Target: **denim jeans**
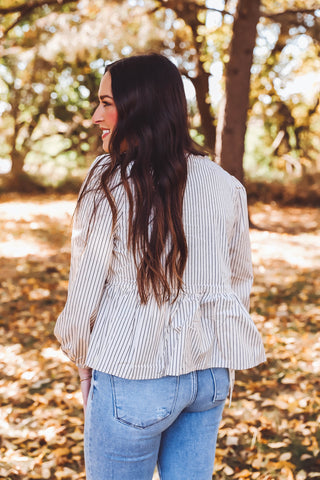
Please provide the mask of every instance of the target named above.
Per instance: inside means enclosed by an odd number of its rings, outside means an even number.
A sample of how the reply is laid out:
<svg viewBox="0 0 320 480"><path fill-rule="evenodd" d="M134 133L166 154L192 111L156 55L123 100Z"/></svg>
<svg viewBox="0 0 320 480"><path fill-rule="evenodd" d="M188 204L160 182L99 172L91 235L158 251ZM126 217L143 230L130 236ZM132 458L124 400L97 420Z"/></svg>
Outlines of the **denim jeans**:
<svg viewBox="0 0 320 480"><path fill-rule="evenodd" d="M161 480L211 480L213 469L218 429L229 388L229 371L224 368L212 368L178 376L168 376L157 379L141 380L129 380L93 370L93 379L89 396L85 421L85 457L87 480L151 480L157 463Z"/></svg>

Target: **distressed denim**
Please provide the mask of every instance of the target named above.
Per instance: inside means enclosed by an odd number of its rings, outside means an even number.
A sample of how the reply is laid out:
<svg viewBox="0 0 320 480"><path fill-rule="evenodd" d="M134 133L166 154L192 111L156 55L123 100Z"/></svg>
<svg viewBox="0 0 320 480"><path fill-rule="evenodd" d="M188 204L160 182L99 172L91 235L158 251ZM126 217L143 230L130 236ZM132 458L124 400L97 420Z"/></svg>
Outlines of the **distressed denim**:
<svg viewBox="0 0 320 480"><path fill-rule="evenodd" d="M157 379L139 380L128 380L94 370L85 421L85 456L87 480L151 480L157 463L161 480L211 480L212 476L218 430L229 388L229 370L224 368L210 368L179 376L168 376Z"/></svg>

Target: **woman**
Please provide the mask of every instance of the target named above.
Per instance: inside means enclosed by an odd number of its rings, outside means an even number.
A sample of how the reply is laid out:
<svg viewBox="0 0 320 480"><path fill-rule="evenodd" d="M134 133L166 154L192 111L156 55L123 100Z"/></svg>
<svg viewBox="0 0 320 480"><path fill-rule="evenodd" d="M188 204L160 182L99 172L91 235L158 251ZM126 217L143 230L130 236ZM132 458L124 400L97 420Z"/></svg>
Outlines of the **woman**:
<svg viewBox="0 0 320 480"><path fill-rule="evenodd" d="M92 120L100 129L105 155L96 159L82 188L78 201L72 239L72 252L68 299L54 331L64 351L78 366L85 410L85 459L88 480L151 480L156 463L162 480L210 480L212 475L218 429L225 401L232 386L234 369L250 368L265 360L261 338L248 313L252 273L245 190L239 182L206 157L190 138L187 123L187 109L182 80L176 67L165 56L150 54L123 59L107 66L99 88L99 105Z"/></svg>

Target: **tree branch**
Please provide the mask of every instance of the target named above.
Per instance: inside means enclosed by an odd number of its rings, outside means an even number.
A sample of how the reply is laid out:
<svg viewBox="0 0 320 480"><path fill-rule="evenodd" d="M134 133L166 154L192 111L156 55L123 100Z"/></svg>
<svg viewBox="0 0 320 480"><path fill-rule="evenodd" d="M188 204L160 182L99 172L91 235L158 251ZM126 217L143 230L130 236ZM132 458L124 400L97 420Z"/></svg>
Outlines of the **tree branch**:
<svg viewBox="0 0 320 480"><path fill-rule="evenodd" d="M44 5L54 5L56 4L60 6L70 3L76 3L80 0L39 0L31 2L27 5L24 4L5 8L0 8L0 14L4 15L9 14L15 13L19 13L19 16L13 22L13 23L8 26L1 34L2 38L6 36L15 26L19 24L21 20L38 8Z"/></svg>
<svg viewBox="0 0 320 480"><path fill-rule="evenodd" d="M41 7L45 5L52 5L57 4L62 6L63 5L69 3L76 2L76 3L80 0L35 0L30 2L29 1L27 5L25 4L17 5L9 7L0 7L0 15L4 15L12 13L17 13L21 12L22 15L29 13L39 7Z"/></svg>
<svg viewBox="0 0 320 480"><path fill-rule="evenodd" d="M263 18L267 18L271 19L275 21L280 20L284 16L290 15L305 14L313 14L318 8L307 9L302 8L297 10L291 9L276 13L272 13L262 12L260 16ZM179 11L175 2L175 0L158 0L159 6L152 9L147 13L153 13L161 8L169 8L177 12ZM220 10L216 8L203 5L195 5L200 10L214 11L222 14L223 15L228 15L234 17L234 14L229 11L225 10Z"/></svg>
<svg viewBox="0 0 320 480"><path fill-rule="evenodd" d="M159 4L160 3L159 7L156 7L150 11L150 13L154 13L156 11L161 8L169 8L177 12L181 9L178 9L175 3L175 0L158 0ZM204 10L209 11L214 11L222 14L223 15L227 15L234 16L233 14L228 11L224 10L220 10L216 8L203 5L200 5L196 4L195 7L202 11Z"/></svg>
<svg viewBox="0 0 320 480"><path fill-rule="evenodd" d="M228 11L224 10L220 10L216 8L203 6L204 7L199 7L203 10L206 10L213 11L217 12L223 15L228 15L234 17L234 14Z"/></svg>
<svg viewBox="0 0 320 480"><path fill-rule="evenodd" d="M317 7L312 9L308 9L290 10L286 10L282 12L274 13L262 13L262 17L270 19L276 22L281 20L284 17L289 15L306 14L314 14L317 9L318 11Z"/></svg>
<svg viewBox="0 0 320 480"><path fill-rule="evenodd" d="M262 12L261 13L260 17L270 19L276 21L274 22L280 21L282 17L289 15L306 14L313 14L319 8L307 9L302 9L295 10L291 9L276 13L272 13ZM176 5L174 0L158 0L159 6L151 10L150 13L154 13L156 11L161 8L169 8L177 12L179 11ZM225 10L220 10L216 8L203 5L195 5L199 10L214 11L222 14L223 15L228 15L234 17L234 14L229 11Z"/></svg>
<svg viewBox="0 0 320 480"><path fill-rule="evenodd" d="M2 32L2 37L6 36L10 30L12 30L21 20L24 15L20 12L19 17L11 24Z"/></svg>

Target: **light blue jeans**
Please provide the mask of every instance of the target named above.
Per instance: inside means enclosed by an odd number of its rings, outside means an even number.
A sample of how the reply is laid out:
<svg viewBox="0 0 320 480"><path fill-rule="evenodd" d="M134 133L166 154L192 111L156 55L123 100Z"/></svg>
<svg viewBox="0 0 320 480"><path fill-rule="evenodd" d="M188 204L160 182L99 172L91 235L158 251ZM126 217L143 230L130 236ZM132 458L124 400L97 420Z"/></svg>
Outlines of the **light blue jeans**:
<svg viewBox="0 0 320 480"><path fill-rule="evenodd" d="M229 388L229 371L224 368L212 368L178 376L171 376L147 380L128 380L97 371L93 371L93 379L89 396L85 421L85 457L87 480L151 480L157 463L161 480L211 480L212 476L218 430Z"/></svg>

